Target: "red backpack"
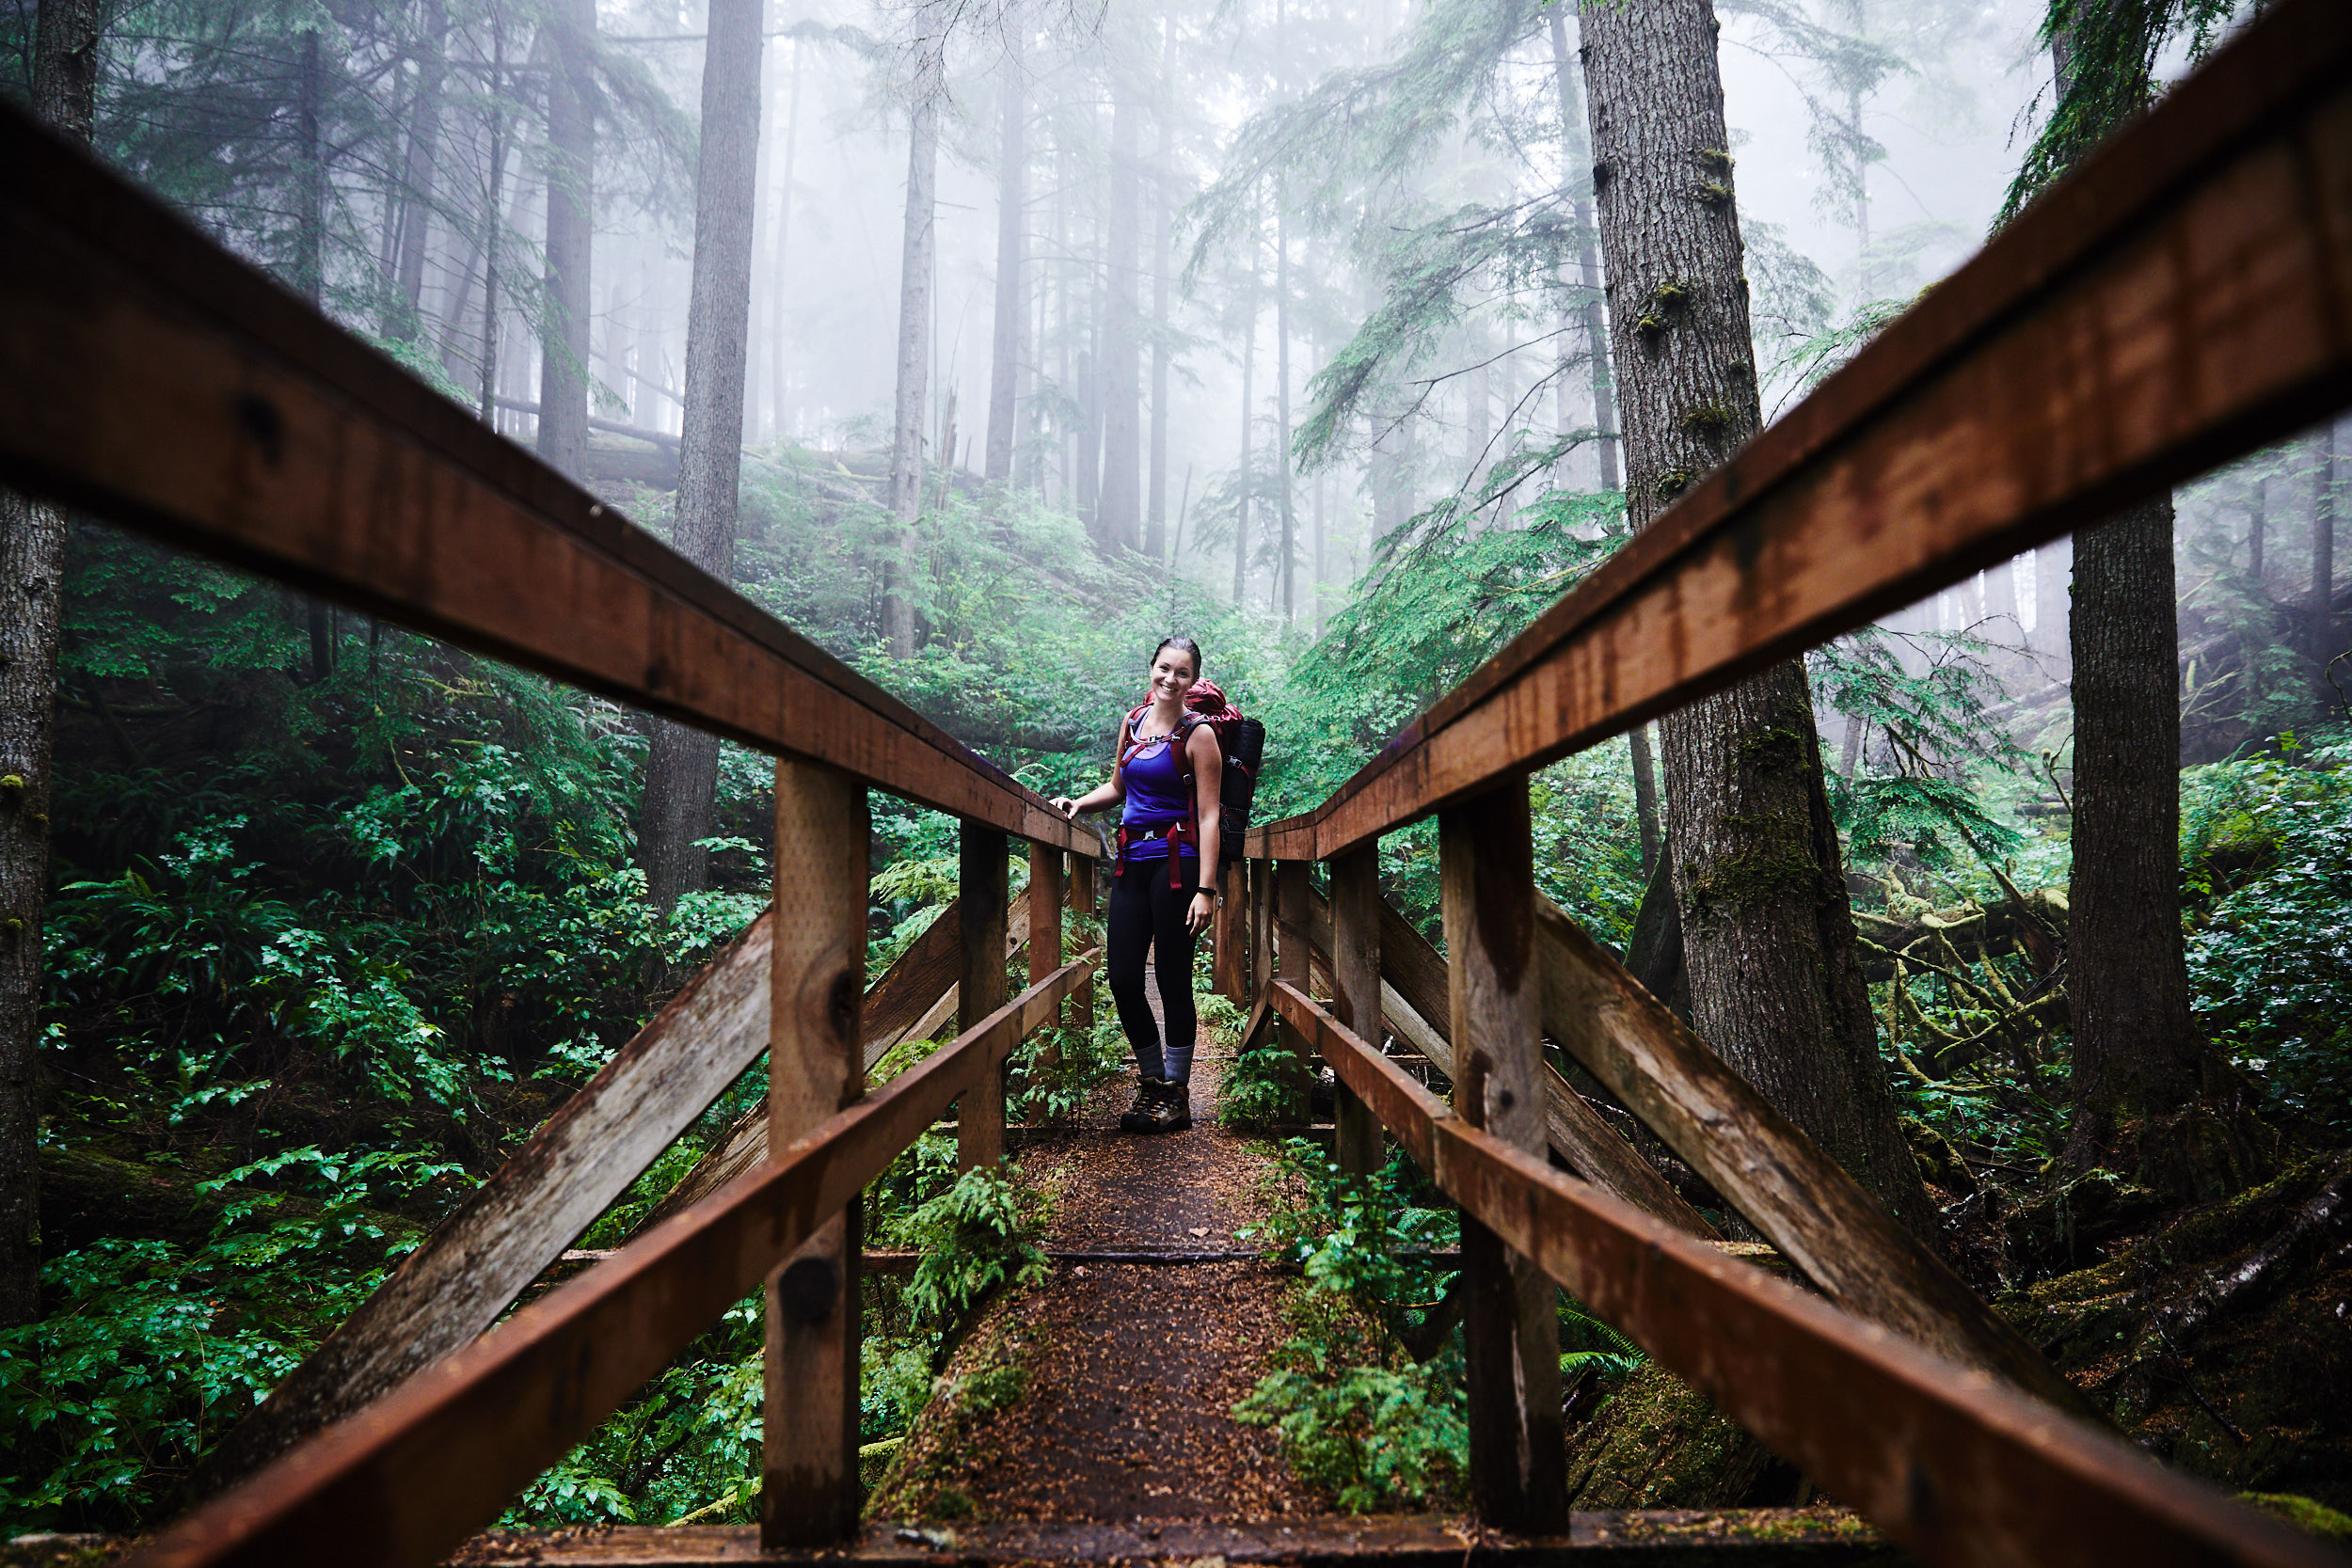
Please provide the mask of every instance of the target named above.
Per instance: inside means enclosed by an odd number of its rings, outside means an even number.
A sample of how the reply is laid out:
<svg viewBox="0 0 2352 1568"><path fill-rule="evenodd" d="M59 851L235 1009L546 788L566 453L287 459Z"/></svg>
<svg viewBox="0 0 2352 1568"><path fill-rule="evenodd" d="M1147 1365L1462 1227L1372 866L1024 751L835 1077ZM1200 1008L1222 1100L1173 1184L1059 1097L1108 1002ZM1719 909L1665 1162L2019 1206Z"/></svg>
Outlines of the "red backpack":
<svg viewBox="0 0 2352 1568"><path fill-rule="evenodd" d="M1170 739L1185 777L1191 771L1185 745L1195 726L1207 724L1222 753L1220 868L1240 860L1254 800L1255 783L1262 765L1265 732L1263 724L1231 705L1221 689L1204 677L1196 682L1187 697L1186 711ZM1121 728L1130 738L1151 705L1147 703L1132 710ZM1197 806L1191 809L1177 833L1198 842ZM1181 885L1178 841L1170 842L1170 886ZM1141 746L1132 740L1118 761L1122 768ZM1117 876L1126 862L1126 835L1121 829Z"/></svg>

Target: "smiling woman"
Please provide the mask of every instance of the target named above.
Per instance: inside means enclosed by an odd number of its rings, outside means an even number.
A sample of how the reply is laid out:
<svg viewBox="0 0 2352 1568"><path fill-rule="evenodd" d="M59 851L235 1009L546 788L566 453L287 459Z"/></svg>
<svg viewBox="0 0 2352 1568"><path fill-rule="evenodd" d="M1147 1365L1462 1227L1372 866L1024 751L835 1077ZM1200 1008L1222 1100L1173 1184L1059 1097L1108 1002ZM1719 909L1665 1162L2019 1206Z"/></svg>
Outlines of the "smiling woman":
<svg viewBox="0 0 2352 1568"><path fill-rule="evenodd" d="M1200 870L1218 863L1221 852L1223 754L1204 710L1224 707L1221 690L1201 679L1201 653L1193 639L1171 635L1154 649L1150 667L1151 699L1121 721L1110 780L1082 797L1053 802L1068 817L1123 802L1108 911L1106 963L1121 1025L1136 1054L1139 1077L1137 1098L1120 1122L1130 1132L1173 1132L1190 1127L1188 1085L1198 1026L1191 981L1194 942L1212 918L1216 901ZM1143 972L1147 953L1152 954L1168 1028L1165 1042L1145 993Z"/></svg>

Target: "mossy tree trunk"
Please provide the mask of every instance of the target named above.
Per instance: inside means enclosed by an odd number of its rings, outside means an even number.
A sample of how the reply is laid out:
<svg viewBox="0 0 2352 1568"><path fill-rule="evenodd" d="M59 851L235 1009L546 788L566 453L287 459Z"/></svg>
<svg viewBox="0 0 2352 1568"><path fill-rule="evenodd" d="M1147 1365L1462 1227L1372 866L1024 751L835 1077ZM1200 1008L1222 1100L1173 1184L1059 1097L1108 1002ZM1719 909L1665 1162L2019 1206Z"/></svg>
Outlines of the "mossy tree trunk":
<svg viewBox="0 0 2352 1568"><path fill-rule="evenodd" d="M1936 1220L1899 1130L1877 1050L1804 668L1791 660L1663 720L1666 847L1681 919L1693 1029L1916 1233L1933 1243ZM1760 427L1760 408L1710 0L1659 0L1641 6L1594 8L1582 17L1584 61L1631 523L1645 526Z"/></svg>

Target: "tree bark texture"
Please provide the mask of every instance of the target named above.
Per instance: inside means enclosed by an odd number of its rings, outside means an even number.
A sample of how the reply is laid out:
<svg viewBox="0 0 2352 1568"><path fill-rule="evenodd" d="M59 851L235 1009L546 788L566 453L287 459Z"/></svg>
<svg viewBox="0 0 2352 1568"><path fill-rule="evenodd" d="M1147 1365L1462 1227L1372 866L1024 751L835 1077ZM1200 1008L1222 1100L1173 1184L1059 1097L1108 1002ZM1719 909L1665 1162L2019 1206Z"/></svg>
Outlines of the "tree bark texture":
<svg viewBox="0 0 2352 1568"><path fill-rule="evenodd" d="M548 52L546 158L548 184L545 241L545 286L548 318L544 334L536 447L543 459L576 482L584 482L586 469L594 202L594 116L596 100L591 40L597 26L594 0L558 0L549 16L552 48Z"/></svg>
<svg viewBox="0 0 2352 1568"><path fill-rule="evenodd" d="M990 393L983 477L993 484L1010 481L1017 437L1017 369L1024 351L1022 326L1025 317L1024 284L1026 158L1025 130L1026 107L1022 26L1017 11L1009 10L1005 20L1005 59L1002 68L998 228Z"/></svg>
<svg viewBox="0 0 2352 1568"><path fill-rule="evenodd" d="M723 578L731 574L736 542L758 130L762 0L711 0L703 88L694 261L690 297L675 546L689 559ZM666 915L681 895L706 884L707 860L697 842L709 834L719 750L716 736L656 719L651 736L641 836L650 902Z"/></svg>
<svg viewBox="0 0 2352 1568"><path fill-rule="evenodd" d="M886 504L898 520L898 534L884 566L882 632L893 657L909 657L914 652L915 622L912 584L918 545L915 524L920 513L925 412L927 407L937 150L937 100L941 85L941 60L929 46L917 61L910 107L910 145L903 238L893 448Z"/></svg>
<svg viewBox="0 0 2352 1568"><path fill-rule="evenodd" d="M2074 867L2069 888L2068 996L2074 1037L2072 1077L2075 1104L2066 1154L2069 1167L2085 1170L2111 1154L2118 1129L2175 1112L2198 1091L2200 1053L2189 1011L2179 893L2177 764L2180 732L2171 500L2168 495L2136 507L2074 538L2072 635L2075 719Z"/></svg>
<svg viewBox="0 0 2352 1568"><path fill-rule="evenodd" d="M37 1169L36 1046L42 983L42 919L47 885L54 694L59 639L59 599L69 524L59 512L9 491L0 491L0 582L8 597L8 613L0 619L0 1328L24 1323L37 1317L40 1243Z"/></svg>
<svg viewBox="0 0 2352 1568"><path fill-rule="evenodd" d="M1104 447L1098 528L1106 545L1129 550L1141 548L1140 315L1141 168L1139 151L1141 109L1132 84L1122 79L1117 92L1112 119L1105 265L1106 312L1103 362Z"/></svg>
<svg viewBox="0 0 2352 1568"><path fill-rule="evenodd" d="M2214 1062L2198 1038L2188 1007L2179 883L2179 664L2172 501L2169 494L2132 507L2074 537L2070 635L2075 733L2074 805L2067 961L2074 1104L2061 1167L2076 1173L2111 1161L2169 1197L2212 1196L2250 1184L2266 1160L2257 1148L2268 1135L2219 1083L2203 1082ZM2062 97L2075 92L2074 32L2064 26L2051 36L2057 84ZM2067 162L2078 162L2113 125L2086 122ZM2144 12L2125 19L2152 26Z"/></svg>
<svg viewBox="0 0 2352 1568"><path fill-rule="evenodd" d="M1665 717L1661 725L1666 776L1665 835L1681 924L1694 1031L1917 1234L1933 1243L1937 1220L1900 1133L1877 1050L1804 669L1792 660ZM1712 7L1708 0L1659 0L1640 7L1597 8L1583 17L1583 55L1613 349L1626 447L1629 520L1643 528L1760 427L1760 412Z"/></svg>
<svg viewBox="0 0 2352 1568"><path fill-rule="evenodd" d="M39 1315L40 1243L35 1055L42 982L43 914L47 888L54 705L68 523L57 510L0 489L0 592L8 595L8 613L0 616L0 1329L30 1322ZM87 147L91 140L103 9L97 0L46 0L37 14L34 43L34 106L39 116L69 139Z"/></svg>

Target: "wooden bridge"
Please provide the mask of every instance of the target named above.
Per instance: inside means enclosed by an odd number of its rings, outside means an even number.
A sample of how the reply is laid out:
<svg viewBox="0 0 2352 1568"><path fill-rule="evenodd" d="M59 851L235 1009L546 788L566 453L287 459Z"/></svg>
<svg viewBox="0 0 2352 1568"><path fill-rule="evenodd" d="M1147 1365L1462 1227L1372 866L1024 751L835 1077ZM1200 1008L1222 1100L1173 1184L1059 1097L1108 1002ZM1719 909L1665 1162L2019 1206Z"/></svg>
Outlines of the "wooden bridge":
<svg viewBox="0 0 2352 1568"><path fill-rule="evenodd" d="M1253 832L1218 929L1219 979L1337 1072L1341 1159L1362 1170L1393 1137L1462 1210L1475 1508L1491 1526L1575 1550L1561 1499L1554 1281L1920 1559L1940 1563L2318 1564L2342 1559L2117 1441L2039 1356L1534 891L1526 779L1533 770L2352 404L2352 6L2284 0L1794 410L1703 482L1312 813ZM1095 847L1021 785L354 340L147 197L11 114L0 119L0 467L30 491L775 754L777 908L672 1004L271 1400L243 1441L259 1472L147 1543L141 1563L433 1563L447 1556L739 1298L768 1291L764 1544L821 1547L856 1528L858 1192L952 1105L966 1165L999 1156L1006 1054L1091 980L1094 954L1062 961L1062 895L1091 908ZM767 1122L738 1142L739 1176L494 1330L502 1309L765 1048L772 1053ZM962 820L958 912L904 969L866 990L866 798L879 788ZM1543 1062L1547 1032L1733 1203L1819 1290L1786 1286L1711 1244L1698 1217ZM1382 909L1374 876L1380 834L1438 816L1449 966ZM918 1022L953 978L963 1033L874 1093L862 1088L871 1056ZM1007 998L1009 840L1030 845L1029 988ZM1447 1066L1458 1090L1449 1109L1376 1049L1383 1023Z"/></svg>

